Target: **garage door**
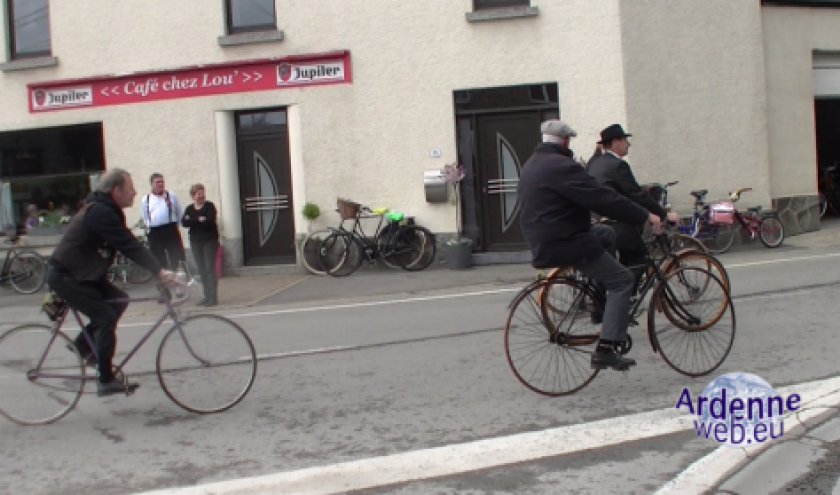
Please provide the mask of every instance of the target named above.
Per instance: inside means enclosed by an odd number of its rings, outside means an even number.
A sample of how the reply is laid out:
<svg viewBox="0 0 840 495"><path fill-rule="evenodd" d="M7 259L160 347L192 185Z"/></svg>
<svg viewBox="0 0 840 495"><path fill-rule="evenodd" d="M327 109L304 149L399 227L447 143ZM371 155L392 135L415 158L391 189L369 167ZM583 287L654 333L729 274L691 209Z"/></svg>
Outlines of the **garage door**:
<svg viewBox="0 0 840 495"><path fill-rule="evenodd" d="M813 88L815 97L840 97L840 53L834 52L814 52L813 82Z"/></svg>

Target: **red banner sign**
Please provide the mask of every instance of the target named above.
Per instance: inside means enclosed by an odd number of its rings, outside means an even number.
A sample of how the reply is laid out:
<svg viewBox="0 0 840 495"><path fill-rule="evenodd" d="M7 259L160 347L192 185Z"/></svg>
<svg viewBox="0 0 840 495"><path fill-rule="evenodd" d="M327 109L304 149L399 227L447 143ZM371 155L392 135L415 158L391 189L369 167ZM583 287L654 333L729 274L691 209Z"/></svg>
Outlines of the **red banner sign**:
<svg viewBox="0 0 840 495"><path fill-rule="evenodd" d="M277 89L294 87L351 82L348 51L332 53L201 66L112 77L97 77L73 80L32 83L28 85L30 113L143 102L192 97Z"/></svg>

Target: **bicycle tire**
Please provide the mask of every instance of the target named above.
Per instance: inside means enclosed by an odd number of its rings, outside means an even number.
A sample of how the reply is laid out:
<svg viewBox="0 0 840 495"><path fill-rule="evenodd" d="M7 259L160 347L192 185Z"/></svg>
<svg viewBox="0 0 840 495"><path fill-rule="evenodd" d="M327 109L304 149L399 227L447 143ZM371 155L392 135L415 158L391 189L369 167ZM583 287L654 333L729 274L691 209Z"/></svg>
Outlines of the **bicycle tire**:
<svg viewBox="0 0 840 495"><path fill-rule="evenodd" d="M725 253L730 249L734 241L734 230L731 225L717 225L717 234L709 240L704 240L704 238L700 237L701 233L712 229L712 227L703 222L694 237L703 242L706 247L709 254L718 255ZM717 243L713 242L717 239Z"/></svg>
<svg viewBox="0 0 840 495"><path fill-rule="evenodd" d="M301 245L301 260L303 265L310 273L321 276L326 276L327 274L321 262L320 250L324 240L333 232L333 229L325 228L312 233L307 236Z"/></svg>
<svg viewBox="0 0 840 495"><path fill-rule="evenodd" d="M137 285L142 285L148 283L154 276L151 272L140 266L132 262L127 274L126 278L129 283Z"/></svg>
<svg viewBox="0 0 840 495"><path fill-rule="evenodd" d="M680 251L675 257L668 260L664 263L660 269L663 274L668 274L680 268L684 267L686 262L697 261L701 263L705 263L706 267L701 267L702 269L710 271L721 279L727 292L731 291L730 281L727 270L719 260L712 255L696 251ZM705 290L708 285L702 289Z"/></svg>
<svg viewBox="0 0 840 495"><path fill-rule="evenodd" d="M160 385L166 395L178 406L190 412L201 414L208 414L226 411L242 401L251 389L256 378L257 358L252 341L246 332L237 324L224 316L212 314L197 314L184 319L169 330L163 338L158 349L156 364L156 371ZM243 374L244 382L241 391L231 394L232 398L217 406L209 407L195 404L202 398L190 400L185 398L188 394L201 396L210 395L217 397L221 395L216 389L210 394L195 394L201 383L209 383L216 388L222 381L221 379L205 380L179 378L190 371L202 371L214 366L208 366L210 352L230 352L231 357L220 359L219 367L229 370L250 364L250 370ZM195 336L206 337L220 333L214 323L233 331L228 336L218 342L200 349ZM186 351L187 356L181 359L167 358L173 360L164 364L164 352L169 349ZM186 346L175 342L181 337L180 342L184 342L183 336L189 333ZM175 390L180 380L184 386L177 394ZM198 320L201 322L194 325L188 325Z"/></svg>
<svg viewBox="0 0 840 495"><path fill-rule="evenodd" d="M683 267L668 275L656 288L648 309L648 335L653 348L671 368L683 375L691 377L698 377L708 375L714 371L723 363L730 352L734 341L736 330L736 317L730 294L725 289L721 280L711 273L696 267ZM689 324L683 319L669 310L671 302L667 291L669 278L682 276L686 272L705 272L701 276L708 279L721 290L722 298L721 310L710 321L695 325ZM708 358L713 350L718 350L720 355L706 367L699 369L687 369L690 364L695 366L698 362L697 356L687 360L686 364L678 362L673 352L664 350L663 339L660 335L665 333L657 330L657 318L660 314L677 330L668 334L666 338L673 336L693 339L696 343L686 346L692 349L697 349L696 341L702 338L708 344L708 340L703 337L712 331L711 329L719 324L731 324L731 332L716 349L713 344L710 351L703 351L701 359ZM730 317L725 318L728 309ZM660 306L664 311L659 311Z"/></svg>
<svg viewBox="0 0 840 495"><path fill-rule="evenodd" d="M759 234L758 236L761 243L766 247L772 249L780 247L783 244L785 236L784 231L784 227L781 221L774 216L767 216L760 221L759 226ZM765 225L770 223L773 223L778 230L779 234L778 242L772 242L765 238Z"/></svg>
<svg viewBox="0 0 840 495"><path fill-rule="evenodd" d="M319 264L323 269L325 274L330 275L330 272L336 272L341 269L346 262L348 253L347 244L349 237L349 233L333 229L329 235L323 240L319 248L318 257L319 255Z"/></svg>
<svg viewBox="0 0 840 495"><path fill-rule="evenodd" d="M339 278L348 276L354 273L362 264L365 248L355 234L346 232L336 232L327 238L324 242L326 244L332 243L337 245L344 244L344 249L340 259L343 261L336 266L332 267L325 264L326 271L328 275Z"/></svg>
<svg viewBox="0 0 840 495"><path fill-rule="evenodd" d="M86 375L82 359L69 337L61 331L44 324L24 324L13 328L0 335L0 378L3 385L0 390L5 397L0 402L0 414L11 421L24 426L44 425L55 422L67 415L76 405L83 395ZM38 384L49 391L45 396L48 407L56 406L57 412L35 418L24 417L20 410L26 402L34 400L39 390ZM58 359L55 363L51 362L47 365L47 369L58 369L64 372L78 372L79 379L44 378L38 383L39 378L32 379L28 374L43 358L42 369L51 355ZM21 337L32 338L31 344L17 342L15 338ZM24 355L29 348L34 352L30 362ZM71 389L67 384L74 384L78 390ZM13 380L18 372L21 380Z"/></svg>
<svg viewBox="0 0 840 495"><path fill-rule="evenodd" d="M13 288L21 294L33 294L39 291L43 287L46 277L46 264L42 256L35 251L27 250L17 252L11 260L9 267L9 280ZM19 277L11 272L17 260L23 266L31 265L32 272L29 277L23 277L22 281ZM30 286L20 284L24 280L32 280L35 284ZM27 257L29 261L21 261Z"/></svg>
<svg viewBox="0 0 840 495"><path fill-rule="evenodd" d="M408 271L421 271L427 268L435 259L437 250L436 241L434 234L424 227L413 225L401 227L395 236L398 245L406 245L413 242L417 238L422 237L419 248L416 255L412 259L407 256L399 255L395 256L395 260L402 269Z"/></svg>
<svg viewBox="0 0 840 495"><path fill-rule="evenodd" d="M564 316L560 324L554 325L553 313L548 313L544 296L566 293L558 286L562 285L585 297L589 297L596 305L595 310L600 306L600 301L589 293L589 289L573 281L562 278L542 279L532 284L518 294L512 302L505 328L504 341L506 357L512 372L519 382L529 389L541 395L555 397L573 394L588 385L597 375L600 370L591 368L591 357L600 336L600 331L584 334L573 334L569 331L561 332L560 327L568 319ZM576 363L577 376L571 376L579 381L561 389L563 380L548 380L558 388L553 388L535 383L540 376L544 377L550 374L554 377L563 372L561 368L571 370L569 366L561 367L559 353L562 348L591 347L591 351L576 350L570 356L591 356ZM536 365L546 362L546 358L535 358L537 350L527 352L522 361L517 354L524 349L525 345L519 344L520 334L527 333L550 352L556 351L557 357L555 366L555 356L548 356L548 369L541 373L536 370L529 374L527 367L536 360ZM532 320L524 324L514 324L515 315L519 313L527 313L528 306L533 311ZM571 325L578 321L577 296L569 305L574 311L571 317ZM588 314L585 319L592 327L599 327L591 323ZM534 331L519 330L526 327L534 327ZM545 286L556 286L551 289Z"/></svg>

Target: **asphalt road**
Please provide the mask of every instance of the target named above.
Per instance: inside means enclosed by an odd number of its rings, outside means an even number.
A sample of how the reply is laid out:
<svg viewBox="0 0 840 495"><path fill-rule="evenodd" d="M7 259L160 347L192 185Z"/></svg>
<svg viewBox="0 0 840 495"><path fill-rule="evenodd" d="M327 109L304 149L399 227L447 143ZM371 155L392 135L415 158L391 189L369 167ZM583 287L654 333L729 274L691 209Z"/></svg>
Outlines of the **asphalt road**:
<svg viewBox="0 0 840 495"><path fill-rule="evenodd" d="M99 494L129 493L291 471L587 423L673 407L682 386L698 392L715 377L734 370L758 374L775 387L840 375L839 344L835 336L840 256L838 250L766 251L724 257L732 280L738 323L736 342L726 362L711 376L693 380L677 374L649 349L641 326L630 331L637 340L632 355L640 364L628 373L601 372L592 384L574 396L552 399L532 393L517 382L505 361L502 336L508 303L520 285L498 285L468 292L454 288L410 297L389 305L380 297L343 301L339 307L311 309L318 304L290 303L232 316L249 332L261 357L255 386L243 402L228 412L212 416L195 416L169 402L151 373L157 335L127 368L143 386L134 396L102 399L87 394L74 412L52 426L25 428L0 420L0 493L37 495L74 493ZM368 489L361 493L650 493L717 445L684 432L648 438L623 445L591 449L480 470L467 465L456 474L424 481L414 474L399 484ZM139 338L140 326L120 329L120 349Z"/></svg>

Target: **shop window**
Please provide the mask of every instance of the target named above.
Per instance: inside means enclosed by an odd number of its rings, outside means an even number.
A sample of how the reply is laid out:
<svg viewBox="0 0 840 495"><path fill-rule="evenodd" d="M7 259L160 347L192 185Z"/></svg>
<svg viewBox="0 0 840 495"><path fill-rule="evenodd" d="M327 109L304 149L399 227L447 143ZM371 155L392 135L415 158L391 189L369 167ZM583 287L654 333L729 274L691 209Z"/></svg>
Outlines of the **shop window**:
<svg viewBox="0 0 840 495"><path fill-rule="evenodd" d="M275 0L226 0L228 33L231 34L254 31L277 30L275 10Z"/></svg>
<svg viewBox="0 0 840 495"><path fill-rule="evenodd" d="M61 127L4 133L0 133L0 229L5 235L14 232L25 233L30 204L38 211L39 224L43 218L42 226L54 226L60 222L61 218L78 211L81 202L95 186L99 176L105 170L101 124L89 125Z"/></svg>
<svg viewBox="0 0 840 495"><path fill-rule="evenodd" d="M474 0L474 10L484 10L518 6L530 6L530 0Z"/></svg>
<svg viewBox="0 0 840 495"><path fill-rule="evenodd" d="M7 0L7 6L10 48L11 59L17 59L47 56L51 55L51 42L49 20L49 9L48 0Z"/></svg>

